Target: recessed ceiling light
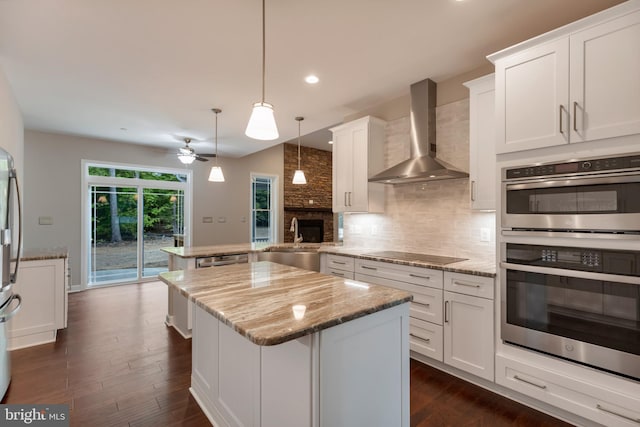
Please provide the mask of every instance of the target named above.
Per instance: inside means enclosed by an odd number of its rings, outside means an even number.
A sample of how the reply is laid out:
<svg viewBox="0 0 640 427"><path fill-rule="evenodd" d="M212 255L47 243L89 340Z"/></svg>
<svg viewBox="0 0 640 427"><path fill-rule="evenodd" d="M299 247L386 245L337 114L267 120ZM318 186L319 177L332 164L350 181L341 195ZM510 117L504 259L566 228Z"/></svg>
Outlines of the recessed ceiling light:
<svg viewBox="0 0 640 427"><path fill-rule="evenodd" d="M305 82L309 84L315 84L319 82L319 78L317 76L313 75L309 75L305 77Z"/></svg>
<svg viewBox="0 0 640 427"><path fill-rule="evenodd" d="M332 145L333 143L333 141L331 140L327 142L329 143L328 144Z"/></svg>

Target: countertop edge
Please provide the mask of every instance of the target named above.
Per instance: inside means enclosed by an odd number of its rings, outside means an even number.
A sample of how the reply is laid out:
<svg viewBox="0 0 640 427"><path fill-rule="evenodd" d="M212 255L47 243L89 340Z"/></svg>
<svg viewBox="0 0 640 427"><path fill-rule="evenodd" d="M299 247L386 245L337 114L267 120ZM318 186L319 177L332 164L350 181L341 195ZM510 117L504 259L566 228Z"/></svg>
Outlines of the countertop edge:
<svg viewBox="0 0 640 427"><path fill-rule="evenodd" d="M249 340L254 344L261 346L272 346L277 345L303 337L344 323L353 320L396 306L412 301L414 296L409 295L403 298L391 301L387 303L354 312L345 316L328 320L298 331L273 337L250 333L241 327L228 320L229 319L195 299L188 298L198 306L235 331Z"/></svg>

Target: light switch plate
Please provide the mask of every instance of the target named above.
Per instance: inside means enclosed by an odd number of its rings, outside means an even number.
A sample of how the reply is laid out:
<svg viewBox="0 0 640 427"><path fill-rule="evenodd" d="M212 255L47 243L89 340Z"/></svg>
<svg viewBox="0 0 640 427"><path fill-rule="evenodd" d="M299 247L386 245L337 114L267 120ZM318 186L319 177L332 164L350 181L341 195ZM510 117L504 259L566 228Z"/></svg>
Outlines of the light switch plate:
<svg viewBox="0 0 640 427"><path fill-rule="evenodd" d="M489 242L490 240L490 229L485 227L484 227L480 229L480 241L483 242Z"/></svg>
<svg viewBox="0 0 640 427"><path fill-rule="evenodd" d="M211 217L203 217L202 220L203 223L213 223L213 218Z"/></svg>
<svg viewBox="0 0 640 427"><path fill-rule="evenodd" d="M50 216L40 216L38 219L39 225L53 225L53 218Z"/></svg>

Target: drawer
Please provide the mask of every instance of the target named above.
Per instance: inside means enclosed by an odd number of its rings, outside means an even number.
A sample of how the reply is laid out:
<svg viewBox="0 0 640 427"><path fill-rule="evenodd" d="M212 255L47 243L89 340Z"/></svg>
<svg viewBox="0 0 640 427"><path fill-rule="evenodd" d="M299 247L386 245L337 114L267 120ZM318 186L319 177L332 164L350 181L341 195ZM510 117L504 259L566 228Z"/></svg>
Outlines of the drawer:
<svg viewBox="0 0 640 427"><path fill-rule="evenodd" d="M444 272L444 289L450 291L467 295L490 299L494 299L494 279L490 277L472 275L449 272Z"/></svg>
<svg viewBox="0 0 640 427"><path fill-rule="evenodd" d="M414 299L411 303L410 310L410 316L421 320L431 322L442 326L443 316L443 294L441 290L434 290L433 295L429 296L418 294L414 294Z"/></svg>
<svg viewBox="0 0 640 427"><path fill-rule="evenodd" d="M353 271L348 271L331 268L327 268L326 273L327 274L347 279L351 279L352 280L354 279L354 275Z"/></svg>
<svg viewBox="0 0 640 427"><path fill-rule="evenodd" d="M329 270L333 269L336 270L340 270L354 272L354 263L355 259L351 257L328 254L327 257L327 269Z"/></svg>
<svg viewBox="0 0 640 427"><path fill-rule="evenodd" d="M437 325L417 319L410 318L410 334L409 341L411 350L424 356L432 358L436 360L443 361L443 331L442 326Z"/></svg>
<svg viewBox="0 0 640 427"><path fill-rule="evenodd" d="M501 385L601 424L609 426L637 426L640 421L640 396L624 394L616 391L609 385L588 382L589 372L585 372L585 378L576 378L565 375L561 372L556 372L533 365L527 362L496 355L496 382Z"/></svg>
<svg viewBox="0 0 640 427"><path fill-rule="evenodd" d="M442 325L443 301L443 290L396 281L374 276L357 273L355 273L355 280L390 287L397 289L406 291L412 294L414 298L411 304L410 311L410 316L426 321Z"/></svg>
<svg viewBox="0 0 640 427"><path fill-rule="evenodd" d="M394 264L385 262L355 259L355 272L358 273L380 277L396 281L400 281L417 285L441 289L443 288L443 272L439 270Z"/></svg>

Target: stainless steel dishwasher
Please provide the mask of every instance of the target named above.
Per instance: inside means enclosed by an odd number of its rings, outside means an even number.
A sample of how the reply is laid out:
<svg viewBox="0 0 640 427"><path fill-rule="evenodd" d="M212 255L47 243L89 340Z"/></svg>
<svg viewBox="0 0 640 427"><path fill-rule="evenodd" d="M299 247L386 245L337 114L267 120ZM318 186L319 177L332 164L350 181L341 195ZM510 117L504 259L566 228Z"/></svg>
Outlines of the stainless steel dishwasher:
<svg viewBox="0 0 640 427"><path fill-rule="evenodd" d="M219 255L204 257L196 257L196 269L227 265L231 264L246 263L248 262L248 253L240 253L236 254L231 254Z"/></svg>

